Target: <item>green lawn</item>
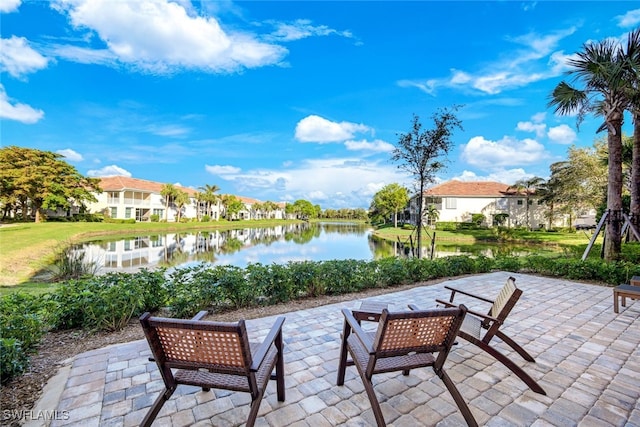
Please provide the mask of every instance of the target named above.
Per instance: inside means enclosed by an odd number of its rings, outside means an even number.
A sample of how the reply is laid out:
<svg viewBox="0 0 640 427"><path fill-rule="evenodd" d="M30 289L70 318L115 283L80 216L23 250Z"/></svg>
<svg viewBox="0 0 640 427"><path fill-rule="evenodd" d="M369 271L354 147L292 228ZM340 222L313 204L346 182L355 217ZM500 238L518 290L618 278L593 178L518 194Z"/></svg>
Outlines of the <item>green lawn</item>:
<svg viewBox="0 0 640 427"><path fill-rule="evenodd" d="M0 285L15 285L29 281L33 274L41 269L51 261L56 251L69 244L92 240L97 237L110 235L122 237L133 236L143 233L152 232L164 233L168 232L259 227L267 227L295 221L273 220L259 220L227 221L223 221L179 223L157 223L145 222L129 224L78 222L56 222L3 224L0 228Z"/></svg>

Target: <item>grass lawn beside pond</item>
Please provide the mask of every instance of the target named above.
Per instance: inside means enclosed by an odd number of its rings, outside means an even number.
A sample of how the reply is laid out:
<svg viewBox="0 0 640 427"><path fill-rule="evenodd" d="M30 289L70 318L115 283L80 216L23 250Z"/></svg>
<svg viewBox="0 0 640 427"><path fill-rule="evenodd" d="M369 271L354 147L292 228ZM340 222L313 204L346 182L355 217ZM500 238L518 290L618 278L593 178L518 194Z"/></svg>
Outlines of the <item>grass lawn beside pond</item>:
<svg viewBox="0 0 640 427"><path fill-rule="evenodd" d="M131 224L91 222L63 222L21 223L1 224L0 229L0 286L12 286L29 281L33 274L49 264L53 259L55 253L67 245L89 241L101 236L114 236L125 237L150 232L168 233L178 231L216 230L226 229L270 227L300 221L280 220L254 220L232 221L221 220L212 222L166 223L142 222Z"/></svg>

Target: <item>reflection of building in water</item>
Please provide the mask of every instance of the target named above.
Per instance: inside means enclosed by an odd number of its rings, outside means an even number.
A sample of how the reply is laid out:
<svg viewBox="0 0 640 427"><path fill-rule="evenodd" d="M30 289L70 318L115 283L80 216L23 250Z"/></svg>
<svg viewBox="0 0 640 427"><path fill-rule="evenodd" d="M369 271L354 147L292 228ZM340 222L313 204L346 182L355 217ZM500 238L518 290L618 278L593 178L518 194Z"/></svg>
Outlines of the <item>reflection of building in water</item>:
<svg viewBox="0 0 640 427"><path fill-rule="evenodd" d="M242 243L238 249L262 243L268 243L284 239L284 235L299 227L295 224L267 228L239 229L220 231L216 230L191 233L172 233L164 235L144 236L115 241L88 243L78 246L78 251L84 251L86 261L90 261L100 264L100 274L112 272L136 272L143 268L151 269L160 266L171 266L205 258L210 261L212 257L203 257L199 255L221 253L227 242L234 241Z"/></svg>

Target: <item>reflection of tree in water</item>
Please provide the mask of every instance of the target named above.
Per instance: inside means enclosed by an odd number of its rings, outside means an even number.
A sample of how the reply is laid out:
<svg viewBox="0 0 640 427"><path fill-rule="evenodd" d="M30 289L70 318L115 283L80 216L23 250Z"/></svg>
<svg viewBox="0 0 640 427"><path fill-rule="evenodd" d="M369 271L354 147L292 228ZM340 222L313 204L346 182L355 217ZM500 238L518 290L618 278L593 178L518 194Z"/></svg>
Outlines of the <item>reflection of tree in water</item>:
<svg viewBox="0 0 640 427"><path fill-rule="evenodd" d="M243 242L236 238L230 237L225 240L223 244L219 248L219 253L224 254L231 254L236 252L242 249L244 245Z"/></svg>
<svg viewBox="0 0 640 427"><path fill-rule="evenodd" d="M307 223L303 224L298 224L297 228L288 232L285 232L284 237L285 241L289 242L293 242L297 244L304 244L309 242L315 237L319 237L321 233L321 228L316 224L310 224Z"/></svg>
<svg viewBox="0 0 640 427"><path fill-rule="evenodd" d="M184 251L184 242L181 233L176 233L171 244L168 240L163 250L163 255L162 259L165 264L171 265L181 261L178 260L184 259L188 259L189 253Z"/></svg>
<svg viewBox="0 0 640 427"><path fill-rule="evenodd" d="M347 234L364 235L367 231L368 227L362 224L354 223L341 223L319 222L318 226L322 227L322 230L327 233Z"/></svg>
<svg viewBox="0 0 640 427"><path fill-rule="evenodd" d="M390 257L394 257L398 254L400 250L398 248L399 243L395 242L388 241L373 235L370 235L368 239L369 246L374 256L374 259L380 259Z"/></svg>

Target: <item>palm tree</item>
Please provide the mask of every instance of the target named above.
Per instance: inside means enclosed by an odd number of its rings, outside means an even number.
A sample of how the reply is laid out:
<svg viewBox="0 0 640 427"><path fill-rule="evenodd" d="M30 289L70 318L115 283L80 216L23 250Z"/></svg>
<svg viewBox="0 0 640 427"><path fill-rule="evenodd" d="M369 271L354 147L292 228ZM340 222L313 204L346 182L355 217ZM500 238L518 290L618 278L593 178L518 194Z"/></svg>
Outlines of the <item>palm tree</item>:
<svg viewBox="0 0 640 427"><path fill-rule="evenodd" d="M507 192L511 191L515 191L517 194L524 193L526 208L526 218L527 228L531 230L530 211L530 207L529 209L531 195L535 194L542 186L545 182L544 179L536 176L528 179L522 179L517 181L511 186L507 187Z"/></svg>
<svg viewBox="0 0 640 427"><path fill-rule="evenodd" d="M630 110L633 117L634 129L631 163L631 168L630 191L631 196L630 205L630 215L631 223L635 226L636 230L640 231L640 28L630 33L628 37L626 52L627 68L628 72L627 77L629 88ZM629 235L633 238L633 232Z"/></svg>
<svg viewBox="0 0 640 427"><path fill-rule="evenodd" d="M218 202L219 196L214 193L220 191L220 187L214 184L215 185L204 184L206 185L198 189L203 190L204 194L203 196L203 200L206 204L206 215L212 218L211 205Z"/></svg>
<svg viewBox="0 0 640 427"><path fill-rule="evenodd" d="M168 210L170 201L174 199L177 193L177 188L172 184L168 183L163 185L160 194L164 197L165 203L165 221L168 221Z"/></svg>
<svg viewBox="0 0 640 427"><path fill-rule="evenodd" d="M439 218L439 212L435 205L431 204L429 204L426 209L425 214L427 220L427 224L429 225L433 225Z"/></svg>
<svg viewBox="0 0 640 427"><path fill-rule="evenodd" d="M581 89L576 88L564 81L560 82L553 91L548 105L555 108L556 112L564 115L577 114L577 122L578 126L587 114L593 113L603 117L604 122L599 130L607 129L608 160L608 179L607 202L608 215L604 251L604 259L609 260L618 260L621 250L622 186L622 136L621 132L625 109L628 105L627 84L624 79L626 72L623 49L613 39L596 42L589 42L583 45L583 49L567 62L572 67L567 73L573 76L585 86Z"/></svg>

